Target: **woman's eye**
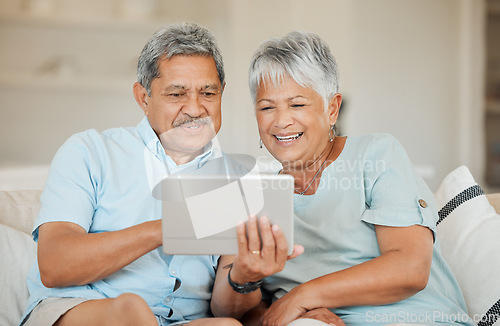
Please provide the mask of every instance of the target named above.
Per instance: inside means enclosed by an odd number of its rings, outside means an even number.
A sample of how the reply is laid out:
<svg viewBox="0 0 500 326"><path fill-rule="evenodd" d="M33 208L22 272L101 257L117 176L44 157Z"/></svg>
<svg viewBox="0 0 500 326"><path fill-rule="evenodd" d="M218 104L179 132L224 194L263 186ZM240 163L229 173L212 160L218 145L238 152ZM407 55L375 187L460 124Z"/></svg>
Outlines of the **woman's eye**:
<svg viewBox="0 0 500 326"><path fill-rule="evenodd" d="M300 108L306 106L303 104L294 104L292 105L291 106L291 107L296 108Z"/></svg>
<svg viewBox="0 0 500 326"><path fill-rule="evenodd" d="M272 107L263 107L258 110L263 111L264 111L272 109Z"/></svg>

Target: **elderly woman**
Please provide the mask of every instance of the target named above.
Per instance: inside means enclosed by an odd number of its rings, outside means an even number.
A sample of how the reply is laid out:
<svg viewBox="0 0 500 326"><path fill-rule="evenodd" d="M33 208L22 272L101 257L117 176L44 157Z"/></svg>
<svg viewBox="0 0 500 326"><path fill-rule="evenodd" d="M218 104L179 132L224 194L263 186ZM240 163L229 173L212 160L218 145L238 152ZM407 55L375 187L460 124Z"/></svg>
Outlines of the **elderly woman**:
<svg viewBox="0 0 500 326"><path fill-rule="evenodd" d="M465 325L474 325L466 314L464 301L458 285L441 254L435 228L438 217L432 193L414 170L402 146L390 135L378 134L355 137L336 136L335 129L342 97L338 92L339 79L337 65L327 45L315 33L293 32L282 38L270 39L262 44L253 56L250 67L249 80L260 136L264 145L284 167L279 173L292 175L295 180L294 210L295 214L295 241L305 247L305 253L287 262L283 270L263 280L263 292L271 294L271 305L261 318L263 325L284 325L300 317L307 316L338 324L338 315L346 325L382 325L394 323ZM247 277L239 282L256 280Z"/></svg>

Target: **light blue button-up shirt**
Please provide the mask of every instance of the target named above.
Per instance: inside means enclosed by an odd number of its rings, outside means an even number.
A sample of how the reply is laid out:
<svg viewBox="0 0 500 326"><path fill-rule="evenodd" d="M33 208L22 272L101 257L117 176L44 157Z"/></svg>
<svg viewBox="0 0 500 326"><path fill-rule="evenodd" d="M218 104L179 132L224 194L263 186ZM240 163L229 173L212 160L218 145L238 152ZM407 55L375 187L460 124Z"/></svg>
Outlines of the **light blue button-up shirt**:
<svg viewBox="0 0 500 326"><path fill-rule="evenodd" d="M141 223L161 218L161 202L152 196L151 190L168 171L179 171L186 167L195 168L210 158L221 155L220 149L212 144L205 152L187 164L178 166L168 157L146 117L135 127L110 129L101 133L94 130L83 131L69 138L57 153L52 163L47 182L41 198L42 206L34 226L33 237L37 242L39 226L47 222L62 221L76 223L90 233L96 233L120 230ZM165 324L176 321L197 319L210 316L209 303L217 264L218 256L165 256L161 247L141 257L121 270L97 282L83 286L74 286L59 288L46 288L41 282L38 264L35 260L28 277L29 302L23 318L43 299L49 297L76 297L92 299L115 297L123 293L134 293L140 295ZM176 281L181 285L174 291Z"/></svg>
<svg viewBox="0 0 500 326"><path fill-rule="evenodd" d="M379 225L398 227L417 225L425 226L435 233L438 216L433 194L421 178L416 174L404 149L392 136L379 134L347 138L345 146L336 160L323 170L316 194L308 196L294 195L294 240L305 247L305 253L288 262L282 271L264 280L263 288L273 294L275 298L280 297L298 285L328 274L347 269L380 256L378 241L374 226ZM392 304L373 306L353 306L330 309L341 317L346 325L356 326L397 324L452 325L473 325L472 320L468 317L464 300L458 284L440 252L439 238L435 238L430 275L425 289L406 299ZM423 199L427 205L421 205Z"/></svg>

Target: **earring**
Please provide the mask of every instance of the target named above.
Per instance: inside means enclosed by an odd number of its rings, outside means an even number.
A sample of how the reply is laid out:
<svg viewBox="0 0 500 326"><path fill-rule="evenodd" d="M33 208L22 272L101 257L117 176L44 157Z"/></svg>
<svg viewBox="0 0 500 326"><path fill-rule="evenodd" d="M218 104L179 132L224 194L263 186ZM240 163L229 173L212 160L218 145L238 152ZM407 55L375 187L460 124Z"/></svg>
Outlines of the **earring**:
<svg viewBox="0 0 500 326"><path fill-rule="evenodd" d="M335 136L336 132L335 128L335 124L331 126L329 132L329 141L332 142L334 141Z"/></svg>
<svg viewBox="0 0 500 326"><path fill-rule="evenodd" d="M260 148L263 148L263 143L261 138L260 137L259 142Z"/></svg>

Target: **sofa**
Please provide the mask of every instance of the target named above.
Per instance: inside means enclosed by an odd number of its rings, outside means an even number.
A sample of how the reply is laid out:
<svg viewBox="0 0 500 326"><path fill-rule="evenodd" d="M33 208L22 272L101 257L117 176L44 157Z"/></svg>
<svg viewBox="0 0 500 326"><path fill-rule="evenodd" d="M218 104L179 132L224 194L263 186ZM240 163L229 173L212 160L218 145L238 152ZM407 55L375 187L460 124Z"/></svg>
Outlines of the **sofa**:
<svg viewBox="0 0 500 326"><path fill-rule="evenodd" d="M446 176L435 195L440 217L437 226L437 234L443 254L454 273L462 289L470 315L479 325L500 325L500 252L500 193L485 195L466 167L462 165ZM28 293L25 278L36 253L36 246L31 237L32 226L40 206L40 190L23 190L19 191L0 191L0 326L18 325L28 298ZM465 316L441 316L450 320L459 320ZM426 323L416 319L415 323ZM398 323L397 319L388 323Z"/></svg>

